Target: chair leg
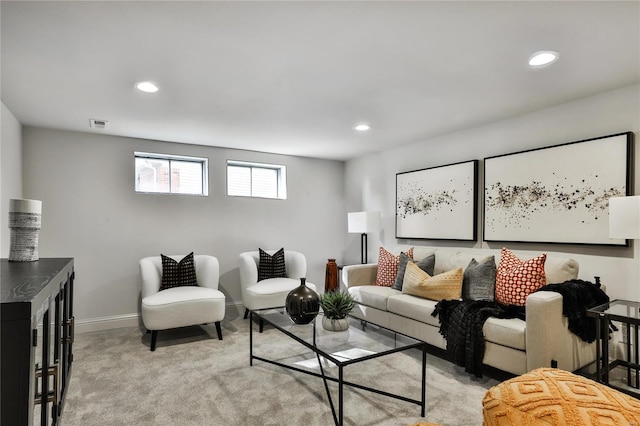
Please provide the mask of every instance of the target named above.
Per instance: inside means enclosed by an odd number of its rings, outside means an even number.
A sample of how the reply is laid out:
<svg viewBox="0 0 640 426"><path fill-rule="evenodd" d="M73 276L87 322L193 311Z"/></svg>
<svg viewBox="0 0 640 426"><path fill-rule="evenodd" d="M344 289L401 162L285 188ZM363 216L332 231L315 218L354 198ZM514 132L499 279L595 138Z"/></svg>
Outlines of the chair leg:
<svg viewBox="0 0 640 426"><path fill-rule="evenodd" d="M262 333L263 331L264 326L264 322L261 318L259 321L259 332Z"/></svg>
<svg viewBox="0 0 640 426"><path fill-rule="evenodd" d="M220 321L216 321L218 322L215 322L215 325L219 340L223 340L221 329L221 325Z"/></svg>
<svg viewBox="0 0 640 426"><path fill-rule="evenodd" d="M245 307L244 319L247 319L249 314L249 310L246 308Z"/></svg>
<svg viewBox="0 0 640 426"><path fill-rule="evenodd" d="M150 351L155 351L156 347L157 340L158 330L152 330L151 333L152 334L151 339Z"/></svg>

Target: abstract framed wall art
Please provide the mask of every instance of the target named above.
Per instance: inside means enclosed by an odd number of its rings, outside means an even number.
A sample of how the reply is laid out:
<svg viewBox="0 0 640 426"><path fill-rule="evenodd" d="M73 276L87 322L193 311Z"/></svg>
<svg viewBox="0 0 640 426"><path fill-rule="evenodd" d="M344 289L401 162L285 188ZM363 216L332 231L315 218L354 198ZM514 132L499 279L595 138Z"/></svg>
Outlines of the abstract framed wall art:
<svg viewBox="0 0 640 426"><path fill-rule="evenodd" d="M483 241L533 242L604 245L628 245L628 241L623 239L610 239L608 233L608 201L610 197L630 195L631 187L631 153L633 141L633 132L617 134L526 151L484 158L484 208Z"/></svg>
<svg viewBox="0 0 640 426"><path fill-rule="evenodd" d="M396 239L421 239L475 241L477 237L477 198L478 160L464 162L396 174Z"/></svg>

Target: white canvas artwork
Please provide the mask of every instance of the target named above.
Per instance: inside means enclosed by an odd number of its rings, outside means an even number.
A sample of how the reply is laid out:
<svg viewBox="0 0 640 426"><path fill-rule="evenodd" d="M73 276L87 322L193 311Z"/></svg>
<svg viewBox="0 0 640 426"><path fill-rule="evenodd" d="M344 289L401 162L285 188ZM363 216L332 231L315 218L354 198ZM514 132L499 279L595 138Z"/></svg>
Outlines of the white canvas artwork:
<svg viewBox="0 0 640 426"><path fill-rule="evenodd" d="M626 245L625 239L610 239L608 233L608 201L610 197L627 195L630 174L629 158L632 140L632 133L620 134L484 159L484 219L483 240L489 241L538 242L611 245Z"/></svg>
<svg viewBox="0 0 640 426"><path fill-rule="evenodd" d="M396 238L417 239L443 239L475 241L477 232L477 172L478 160L465 162L396 174Z"/></svg>

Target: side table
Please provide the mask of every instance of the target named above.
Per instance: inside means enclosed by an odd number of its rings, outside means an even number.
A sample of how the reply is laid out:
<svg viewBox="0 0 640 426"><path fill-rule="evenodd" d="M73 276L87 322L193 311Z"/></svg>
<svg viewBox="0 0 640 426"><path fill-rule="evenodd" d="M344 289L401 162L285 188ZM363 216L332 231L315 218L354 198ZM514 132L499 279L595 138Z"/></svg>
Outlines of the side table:
<svg viewBox="0 0 640 426"><path fill-rule="evenodd" d="M616 299L610 302L587 310L587 316L596 318L596 380L606 385L636 397L640 396L639 392L632 389L640 389L640 362L638 346L638 325L640 325L640 302ZM610 321L621 322L626 329L626 360L615 359L610 363L609 358L609 336L608 329ZM627 387L620 387L609 383L610 372L617 367L627 368ZM633 327L633 336L631 332Z"/></svg>

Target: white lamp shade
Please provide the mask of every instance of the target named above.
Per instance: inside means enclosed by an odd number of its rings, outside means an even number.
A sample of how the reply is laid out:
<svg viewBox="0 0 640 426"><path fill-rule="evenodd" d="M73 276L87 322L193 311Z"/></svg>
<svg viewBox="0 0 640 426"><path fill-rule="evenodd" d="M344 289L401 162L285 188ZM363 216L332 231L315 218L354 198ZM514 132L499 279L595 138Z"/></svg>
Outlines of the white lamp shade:
<svg viewBox="0 0 640 426"><path fill-rule="evenodd" d="M366 233L377 232L380 228L380 212L350 212L348 215L348 233Z"/></svg>
<svg viewBox="0 0 640 426"><path fill-rule="evenodd" d="M609 199L609 238L636 239L640 239L640 196L630 196L626 197L613 197Z"/></svg>

